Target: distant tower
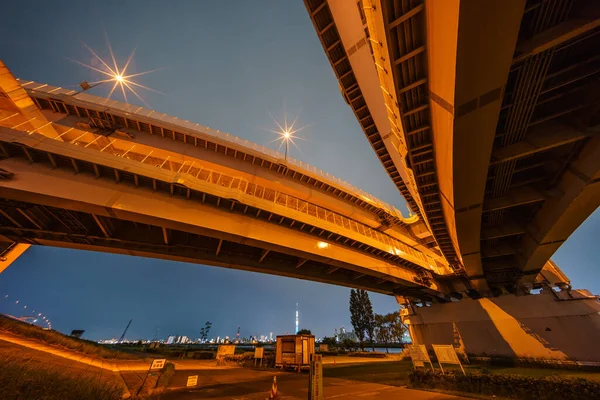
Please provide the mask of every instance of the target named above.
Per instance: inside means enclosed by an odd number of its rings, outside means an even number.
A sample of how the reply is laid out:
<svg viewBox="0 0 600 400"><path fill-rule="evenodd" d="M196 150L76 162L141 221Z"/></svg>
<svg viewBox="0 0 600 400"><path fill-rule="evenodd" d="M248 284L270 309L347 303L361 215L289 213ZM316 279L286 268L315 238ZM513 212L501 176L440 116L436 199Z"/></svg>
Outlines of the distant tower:
<svg viewBox="0 0 600 400"><path fill-rule="evenodd" d="M296 312L295 317L296 315L295 322L295 334L297 334L299 329L299 316L298 307L298 303L296 303Z"/></svg>
<svg viewBox="0 0 600 400"><path fill-rule="evenodd" d="M236 338L237 342L240 343L240 328L242 327L238 326L238 328Z"/></svg>

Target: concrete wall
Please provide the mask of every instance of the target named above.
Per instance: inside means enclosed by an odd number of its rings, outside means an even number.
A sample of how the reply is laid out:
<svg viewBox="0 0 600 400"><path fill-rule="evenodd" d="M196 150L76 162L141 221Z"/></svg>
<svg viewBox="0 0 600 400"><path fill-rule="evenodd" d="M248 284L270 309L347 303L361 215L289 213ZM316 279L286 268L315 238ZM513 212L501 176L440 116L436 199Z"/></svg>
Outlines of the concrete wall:
<svg viewBox="0 0 600 400"><path fill-rule="evenodd" d="M476 300L466 299L456 303L438 304L427 307L413 307L405 310L403 318L409 325L411 336L414 343L430 346L434 344L450 344L463 345L466 353L538 358L569 359L580 361L600 361L600 347L597 342L600 335L600 301L593 297L583 297L559 301L553 293L547 291L539 295L517 296L510 295Z"/></svg>

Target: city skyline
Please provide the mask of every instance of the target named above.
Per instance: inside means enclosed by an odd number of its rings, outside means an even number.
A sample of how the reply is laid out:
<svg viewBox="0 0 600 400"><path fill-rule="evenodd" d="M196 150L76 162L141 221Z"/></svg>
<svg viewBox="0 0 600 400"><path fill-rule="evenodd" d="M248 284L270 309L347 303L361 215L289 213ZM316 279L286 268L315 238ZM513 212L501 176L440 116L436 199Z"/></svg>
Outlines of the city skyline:
<svg viewBox="0 0 600 400"><path fill-rule="evenodd" d="M72 264L71 249L33 247L0 275L0 287L10 298L20 299L19 306L12 308L13 312L22 310L21 305L26 303L42 312L52 320L53 328L67 334L74 329L85 329L83 337L92 340L119 338L130 319L134 319L126 336L131 339L153 339L159 328L159 337L165 338L170 335L184 335L195 339L206 321L214 322L209 335L235 337L239 325L243 337L271 332L275 335L295 332L295 303L299 303L299 329L309 329L317 336L332 336L335 328L351 326L348 308L349 288L262 274L153 259L91 252L79 252L79 258ZM384 314L398 310L394 297L370 293L375 312ZM163 275L159 281L149 280L145 289L134 300L128 286L143 275L167 272L172 271ZM121 276L119 281L109 280L101 286L88 279L86 272L80 269L79 260L91 270L104 270L105 276ZM262 312L257 318L234 300L234 295L252 297ZM211 299L223 304L222 308L208 309L204 312L182 315L177 309L192 309L210 303ZM303 290L332 293L326 304L312 298L303 298ZM168 299L154 295L179 284L183 291L179 296ZM152 310L165 306L165 302L176 311L155 316ZM70 277L69 281L77 282L77 288L70 288L68 282L55 279L55 274ZM225 284L215 288L215 282L236 280L233 288ZM270 299L260 293L260 287L263 283L272 290L268 290ZM0 312L12 313L5 302L0 302ZM92 308L105 310L100 316L89 312ZM46 297L37 301L32 300L39 293L44 293ZM198 285L185 280L186 276L193 276ZM319 322L322 312L327 316L327 322ZM100 306L95 305L95 298L104 298ZM7 287L6 282L16 283L15 287ZM55 281L52 288L46 284ZM128 269L122 269L120 265L127 265ZM118 319L111 311L118 313Z"/></svg>

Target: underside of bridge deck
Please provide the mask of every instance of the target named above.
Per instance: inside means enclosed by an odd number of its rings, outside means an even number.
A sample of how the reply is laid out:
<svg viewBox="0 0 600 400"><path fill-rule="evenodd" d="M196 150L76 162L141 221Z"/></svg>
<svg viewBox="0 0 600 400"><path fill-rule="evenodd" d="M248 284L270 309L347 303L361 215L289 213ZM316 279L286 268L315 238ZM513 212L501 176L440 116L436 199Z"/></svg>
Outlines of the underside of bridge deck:
<svg viewBox="0 0 600 400"><path fill-rule="evenodd" d="M474 290L485 296L530 291L546 262L571 233L600 205L600 153L598 133L600 103L598 99L600 64L600 8L596 2L577 0L542 1L538 0L488 1L357 0L355 9L340 1L308 0L304 1L347 100L389 174L412 209L424 219L444 257L456 271L470 279L466 288L456 279L455 291ZM389 121L370 118L377 110L377 101L368 98L376 84ZM371 63L380 81L370 80L363 63ZM358 30L364 30L365 48L358 40Z"/></svg>

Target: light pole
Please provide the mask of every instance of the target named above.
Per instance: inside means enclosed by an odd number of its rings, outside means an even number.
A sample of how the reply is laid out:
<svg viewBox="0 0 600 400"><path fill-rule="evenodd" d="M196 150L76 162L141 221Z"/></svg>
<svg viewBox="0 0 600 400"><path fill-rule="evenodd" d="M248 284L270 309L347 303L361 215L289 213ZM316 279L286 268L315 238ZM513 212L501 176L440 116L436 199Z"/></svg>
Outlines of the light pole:
<svg viewBox="0 0 600 400"><path fill-rule="evenodd" d="M289 131L285 131L283 134L284 139L285 143L285 160L287 163L287 156L288 152L289 142L291 138L291 134Z"/></svg>
<svg viewBox="0 0 600 400"><path fill-rule="evenodd" d="M121 83L125 80L123 76L119 74L115 74L112 79L100 81L100 82L93 84L91 84L86 81L81 82L79 85L82 89L79 93L89 90L102 84L111 81L118 83L116 84Z"/></svg>
<svg viewBox="0 0 600 400"><path fill-rule="evenodd" d="M306 127L302 127L294 129L298 116L291 125L288 125L286 118L283 124L281 124L271 115L275 123L279 129L277 130L273 130L269 129L270 132L274 133L278 136L272 142L276 141L280 143L277 149L277 153L280 151L282 146L285 145L284 161L287 162L288 160L289 147L290 141L295 147L296 145L294 139L298 137L293 136L298 132Z"/></svg>

